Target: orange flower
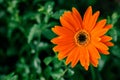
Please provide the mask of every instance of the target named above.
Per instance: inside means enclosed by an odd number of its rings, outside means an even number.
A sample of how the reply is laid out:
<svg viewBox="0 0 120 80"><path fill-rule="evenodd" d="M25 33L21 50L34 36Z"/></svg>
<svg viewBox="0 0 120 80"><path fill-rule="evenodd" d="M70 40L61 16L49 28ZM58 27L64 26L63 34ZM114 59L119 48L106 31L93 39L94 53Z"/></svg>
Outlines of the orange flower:
<svg viewBox="0 0 120 80"><path fill-rule="evenodd" d="M81 64L87 71L90 64L90 63L95 67L97 67L98 63L99 58L100 60L100 56L99 52L103 54L109 54L108 49L109 49L108 46L113 46L113 43L109 41L113 39L109 36L105 35L105 34L112 26L111 24L107 25L106 24L106 19L100 20L98 23L97 20L100 13L99 11L98 11L93 14L92 13L92 6L88 7L84 15L83 19L82 19L80 14L79 13L76 9L77 8L72 8L72 12L69 11L65 12L64 13L60 18L60 23L61 21L62 26L54 26L56 27L52 28L52 31L58 35L57 37L51 40L52 43L57 44L53 49L55 52L59 52L58 55L58 57L60 60L66 57L67 57L66 62L66 64L69 64L71 61L71 66L73 67L80 61Z"/></svg>

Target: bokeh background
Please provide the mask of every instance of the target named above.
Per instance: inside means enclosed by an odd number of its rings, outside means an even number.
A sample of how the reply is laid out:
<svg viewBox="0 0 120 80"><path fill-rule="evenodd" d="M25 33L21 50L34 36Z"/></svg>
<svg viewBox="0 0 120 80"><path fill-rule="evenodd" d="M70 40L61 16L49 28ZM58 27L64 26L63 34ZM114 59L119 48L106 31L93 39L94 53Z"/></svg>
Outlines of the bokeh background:
<svg viewBox="0 0 120 80"><path fill-rule="evenodd" d="M120 0L0 0L0 80L120 80ZM50 42L51 39L56 36L50 29L56 25L60 25L59 18L63 13L63 12L67 10L71 10L72 7L76 7L83 17L86 8L91 5L93 8L93 12L100 10L101 14L100 15L99 20L106 18L108 24L113 24L113 28L106 34L112 36L113 38L112 43L113 41L115 45L114 47L110 47L109 52L110 50L110 55L106 56L101 54L101 58L99 61L99 65L96 69L92 66L90 66L88 71L87 71L78 63L77 67L72 68L68 65L67 67L65 64L65 59L60 61L58 60L57 55L52 49L54 45Z"/></svg>

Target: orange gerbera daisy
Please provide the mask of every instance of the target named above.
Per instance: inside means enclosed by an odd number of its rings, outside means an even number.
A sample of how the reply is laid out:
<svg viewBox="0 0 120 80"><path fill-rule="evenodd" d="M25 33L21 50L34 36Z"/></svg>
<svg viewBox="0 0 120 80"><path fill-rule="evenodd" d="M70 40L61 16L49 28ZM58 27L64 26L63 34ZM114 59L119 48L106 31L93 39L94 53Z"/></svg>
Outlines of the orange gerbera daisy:
<svg viewBox="0 0 120 80"><path fill-rule="evenodd" d="M52 43L57 44L53 49L55 52L59 52L58 55L58 57L60 60L66 57L67 57L66 62L66 64L69 64L71 61L71 66L73 67L80 61L81 64L87 71L90 64L90 63L95 67L97 67L98 63L99 58L100 60L100 56L99 52L105 54L109 54L108 49L109 49L108 46L113 46L113 43L109 41L113 39L109 36L105 35L105 34L112 26L111 24L107 25L106 24L106 19L100 20L98 23L97 20L100 13L99 11L98 11L93 14L92 13L92 6L88 7L84 15L83 19L82 20L81 16L74 6L72 9L72 12L68 11L64 12L64 14L60 17L60 21L62 26L54 26L56 27L52 28L52 31L58 35L57 37L51 40Z"/></svg>

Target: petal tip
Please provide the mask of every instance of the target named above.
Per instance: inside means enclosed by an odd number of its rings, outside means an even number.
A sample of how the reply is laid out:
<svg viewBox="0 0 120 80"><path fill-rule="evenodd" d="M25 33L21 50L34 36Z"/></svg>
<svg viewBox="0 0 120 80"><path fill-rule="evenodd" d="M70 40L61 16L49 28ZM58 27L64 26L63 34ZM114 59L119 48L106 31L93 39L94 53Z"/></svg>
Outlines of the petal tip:
<svg viewBox="0 0 120 80"><path fill-rule="evenodd" d="M87 7L90 8L92 9L92 6Z"/></svg>
<svg viewBox="0 0 120 80"><path fill-rule="evenodd" d="M58 60L61 60L64 59L59 56L58 57Z"/></svg>
<svg viewBox="0 0 120 80"><path fill-rule="evenodd" d="M54 53L55 52L59 51L56 49L56 45L53 49Z"/></svg>
<svg viewBox="0 0 120 80"><path fill-rule="evenodd" d="M95 12L99 15L100 15L100 11Z"/></svg>
<svg viewBox="0 0 120 80"><path fill-rule="evenodd" d="M77 8L73 7L72 6L72 10L75 10Z"/></svg>
<svg viewBox="0 0 120 80"><path fill-rule="evenodd" d="M50 29L53 31L54 33L54 27Z"/></svg>
<svg viewBox="0 0 120 80"><path fill-rule="evenodd" d="M86 11L87 12L92 12L92 6L89 6Z"/></svg>
<svg viewBox="0 0 120 80"><path fill-rule="evenodd" d="M72 65L71 63L71 67L74 68L75 65Z"/></svg>
<svg viewBox="0 0 120 80"><path fill-rule="evenodd" d="M88 70L88 66L84 66L85 70Z"/></svg>

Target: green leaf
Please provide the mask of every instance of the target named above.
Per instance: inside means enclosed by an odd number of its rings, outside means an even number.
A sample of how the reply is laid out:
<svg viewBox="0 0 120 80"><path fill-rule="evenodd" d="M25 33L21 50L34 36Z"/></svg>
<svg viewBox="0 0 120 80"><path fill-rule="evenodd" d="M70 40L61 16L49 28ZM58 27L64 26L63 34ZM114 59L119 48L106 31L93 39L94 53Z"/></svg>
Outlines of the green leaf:
<svg viewBox="0 0 120 80"><path fill-rule="evenodd" d="M114 26L117 22L120 17L120 15L116 12L115 12L110 16L108 16L108 22L107 20L108 24L112 24Z"/></svg>
<svg viewBox="0 0 120 80"><path fill-rule="evenodd" d="M75 73L72 69L68 68L68 72L67 70L68 76L71 76Z"/></svg>
<svg viewBox="0 0 120 80"><path fill-rule="evenodd" d="M44 20L45 23L49 23L48 22L50 18L50 16L49 15L45 15Z"/></svg>
<svg viewBox="0 0 120 80"><path fill-rule="evenodd" d="M112 38L112 40L116 42L118 38L118 35L119 31L117 34L117 31L114 27L111 29L110 30L108 33L108 36L109 34Z"/></svg>
<svg viewBox="0 0 120 80"><path fill-rule="evenodd" d="M112 23L113 25L118 21L119 17L118 13L114 12L111 17L112 19Z"/></svg>
<svg viewBox="0 0 120 80"><path fill-rule="evenodd" d="M55 70L51 75L52 76L54 80L60 80L60 77L61 79L64 75L63 76L64 72L63 69L57 69L59 70Z"/></svg>
<svg viewBox="0 0 120 80"><path fill-rule="evenodd" d="M52 31L48 29L44 29L44 31L42 31L42 33L44 36L45 37L50 40L51 39L56 35L52 32Z"/></svg>
<svg viewBox="0 0 120 80"><path fill-rule="evenodd" d="M49 80L50 75L51 77L52 71L52 67L48 66L47 66L44 71L44 74L47 79L48 80Z"/></svg>
<svg viewBox="0 0 120 80"><path fill-rule="evenodd" d="M34 66L35 72L37 72L39 74L42 72L40 64L40 59L38 57L34 57L32 65Z"/></svg>
<svg viewBox="0 0 120 80"><path fill-rule="evenodd" d="M46 57L43 62L47 65L48 65L52 62L53 58L54 57Z"/></svg>
<svg viewBox="0 0 120 80"><path fill-rule="evenodd" d="M8 75L4 78L1 80L18 80L18 76L13 73L12 73Z"/></svg>
<svg viewBox="0 0 120 80"><path fill-rule="evenodd" d="M0 4L1 3L5 0L0 0Z"/></svg>
<svg viewBox="0 0 120 80"><path fill-rule="evenodd" d="M99 71L101 71L105 65L106 61L108 60L109 56L103 55L101 55L101 60L100 58L98 67Z"/></svg>
<svg viewBox="0 0 120 80"><path fill-rule="evenodd" d="M40 31L39 25L35 24L34 25L30 30L28 37L28 43L30 43L34 36L39 36L41 33L41 29Z"/></svg>
<svg viewBox="0 0 120 80"><path fill-rule="evenodd" d="M53 64L54 68L60 68L61 66L62 64L62 66L65 65L63 61L65 60L60 60L62 61L58 60L57 56L55 56L53 62L52 62L54 65ZM56 63L57 63L57 64L56 65Z"/></svg>
<svg viewBox="0 0 120 80"><path fill-rule="evenodd" d="M65 10L58 10L60 11L56 11L52 16L53 18L58 19L59 19L62 14L63 14Z"/></svg>
<svg viewBox="0 0 120 80"><path fill-rule="evenodd" d="M49 44L45 42L41 42L36 44L39 46L37 46L39 50L46 50L49 46Z"/></svg>
<svg viewBox="0 0 120 80"><path fill-rule="evenodd" d="M44 6L40 6L40 8L38 8L38 12L40 12L46 15L47 15L51 16L49 15L53 14L53 10L54 2L50 1L46 2Z"/></svg>
<svg viewBox="0 0 120 80"><path fill-rule="evenodd" d="M114 55L119 58L120 58L120 47L116 45L116 47L115 45L112 49L113 56Z"/></svg>
<svg viewBox="0 0 120 80"><path fill-rule="evenodd" d="M45 7L46 13L49 14L52 12L54 4L54 2L50 1L48 2L46 2Z"/></svg>
<svg viewBox="0 0 120 80"><path fill-rule="evenodd" d="M44 27L48 28L53 27L59 23L56 22L51 22Z"/></svg>

